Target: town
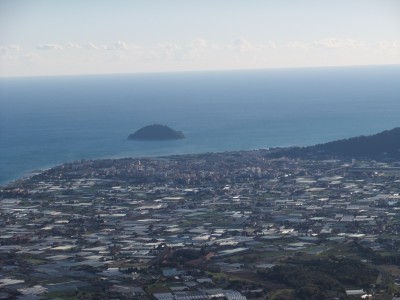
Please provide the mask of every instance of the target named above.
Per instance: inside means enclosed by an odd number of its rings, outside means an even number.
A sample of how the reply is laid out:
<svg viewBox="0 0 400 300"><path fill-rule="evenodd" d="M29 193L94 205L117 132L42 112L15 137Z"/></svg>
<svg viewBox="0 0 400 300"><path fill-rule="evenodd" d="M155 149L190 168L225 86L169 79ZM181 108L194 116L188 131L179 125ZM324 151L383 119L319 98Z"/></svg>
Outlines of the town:
<svg viewBox="0 0 400 300"><path fill-rule="evenodd" d="M167 300L224 299L230 300L263 299L400 299L400 163L336 158L321 160L269 156L270 150L247 151L185 155L155 158L139 158L87 160L64 164L0 187L0 299L144 299Z"/></svg>

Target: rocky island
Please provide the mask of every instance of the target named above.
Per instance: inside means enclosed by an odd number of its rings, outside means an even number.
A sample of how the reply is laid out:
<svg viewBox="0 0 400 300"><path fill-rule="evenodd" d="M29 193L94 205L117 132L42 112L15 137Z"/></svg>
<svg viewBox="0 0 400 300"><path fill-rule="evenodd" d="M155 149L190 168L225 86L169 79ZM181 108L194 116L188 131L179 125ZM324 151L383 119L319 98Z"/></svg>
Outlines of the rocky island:
<svg viewBox="0 0 400 300"><path fill-rule="evenodd" d="M158 124L152 124L154 125L149 125L141 128L134 133L129 135L127 139L134 140L166 140L185 139L184 134L180 131L176 131L167 126Z"/></svg>

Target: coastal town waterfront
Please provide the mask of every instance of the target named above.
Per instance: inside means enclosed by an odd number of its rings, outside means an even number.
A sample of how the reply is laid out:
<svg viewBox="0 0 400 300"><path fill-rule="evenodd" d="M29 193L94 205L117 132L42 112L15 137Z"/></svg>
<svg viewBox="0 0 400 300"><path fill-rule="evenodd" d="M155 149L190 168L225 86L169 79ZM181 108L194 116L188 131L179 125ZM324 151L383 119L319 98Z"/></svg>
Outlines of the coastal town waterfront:
<svg viewBox="0 0 400 300"><path fill-rule="evenodd" d="M254 299L355 299L370 297L374 299L394 299L400 292L400 170L398 163L340 159L316 160L283 157L271 159L269 150L247 151L186 155L157 158L87 160L64 164L23 180L16 181L0 189L0 299L145 299L168 300L221 299L235 300Z"/></svg>

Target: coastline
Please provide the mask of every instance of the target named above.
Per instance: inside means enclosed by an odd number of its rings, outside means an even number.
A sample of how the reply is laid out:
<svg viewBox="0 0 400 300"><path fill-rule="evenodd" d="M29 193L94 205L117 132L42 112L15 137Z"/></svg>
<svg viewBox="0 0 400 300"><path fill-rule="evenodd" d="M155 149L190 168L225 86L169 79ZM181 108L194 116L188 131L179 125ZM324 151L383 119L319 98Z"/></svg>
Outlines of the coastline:
<svg viewBox="0 0 400 300"><path fill-rule="evenodd" d="M368 265L364 263L365 253L353 239L376 246L376 239L370 238L383 233L392 240L398 235L397 228L385 212L397 217L400 197L392 192L399 189L400 168L395 163L384 163L373 160L330 159L281 157L272 159L269 154L289 148L272 148L254 150L174 155L151 158L113 158L93 160L81 160L56 166L0 190L0 209L6 221L1 229L2 255L13 253L12 259L1 262L6 277L18 280L25 287L32 287L32 278L51 295L54 283L65 285L64 296L78 289L68 284L72 278L96 288L102 294L114 295L115 283L127 283L127 267L135 271L128 274L130 286L137 285L150 296L155 292L145 289L155 282L148 275L150 270L165 282L169 282L164 268L186 273L200 280L206 275L201 271L232 263L231 259L238 254L241 260L247 262L239 268L253 273L263 287L269 271L278 271L272 266L296 260L301 264L291 273L314 272L317 265L333 267L355 265L353 269L346 268L347 274L342 285L337 285L344 294L348 278L359 278L360 270L367 270L371 276L365 279L366 285L376 282L379 271L373 271L388 257L375 250ZM397 249L384 241L379 244L394 263L398 258ZM199 264L185 263L176 259L180 253L196 254ZM230 268L217 270L221 275L230 273ZM224 287L226 282L215 281L216 287ZM268 265L267 269L255 271L259 265ZM320 270L329 275L332 268ZM190 255L185 261L196 262Z"/></svg>
<svg viewBox="0 0 400 300"><path fill-rule="evenodd" d="M153 157L178 154L247 150L290 145L306 146L364 134L369 134L398 126L398 118L400 89L396 80L400 67L372 68L368 73L365 68L322 69L311 72L306 70L257 71L190 74L132 76L128 75L72 77L13 80L1 82L2 96L0 100L0 128L1 158L0 181L2 185L26 176L32 170L43 169L82 159L99 159L113 157ZM184 132L188 139L162 143L134 143L125 139L134 129L150 123L164 123ZM84 100L74 87L84 85ZM183 91L180 83L183 78L189 87ZM68 115L74 115L74 120L69 119ZM109 98L117 99L111 104ZM160 88L154 92L154 85ZM378 123L370 120L382 120Z"/></svg>
<svg viewBox="0 0 400 300"><path fill-rule="evenodd" d="M232 153L252 152L257 151L266 151L270 148L258 148L260 149L244 150L230 150L210 152L187 153L173 154L164 155L156 156L142 156L132 157L118 156L106 157L87 159L80 159L72 161L65 162L42 168L25 172L22 176L0 183L0 188L4 188L19 182L29 180L34 176L39 175L47 171L57 168L64 166L62 165L77 164L87 162L97 162L115 160L139 160L143 159L148 160L153 160L175 158L193 157L197 156L210 155L214 155Z"/></svg>
<svg viewBox="0 0 400 300"><path fill-rule="evenodd" d="M114 164L119 165L120 160L128 164L139 161L140 166L140 160L154 161L162 159L179 161L184 160L198 159L200 157L207 159L215 159L215 157L234 156L243 156L245 160L253 154L257 156L262 156L268 159L272 159L286 157L292 158L320 160L333 158L344 159L373 159L385 161L394 161L399 159L400 139L400 126L392 129L366 136L360 136L307 146L277 147L262 148L250 150L237 150L213 152L185 153L154 156L154 157L145 156L129 157L115 157L95 159L83 159L70 162L66 162L52 167L39 170L33 170L28 172L22 177L4 184L5 187L19 182L28 181L33 177L40 176L47 172L51 172L56 169L60 169L67 168L72 165L79 167L86 164L109 164L110 160Z"/></svg>

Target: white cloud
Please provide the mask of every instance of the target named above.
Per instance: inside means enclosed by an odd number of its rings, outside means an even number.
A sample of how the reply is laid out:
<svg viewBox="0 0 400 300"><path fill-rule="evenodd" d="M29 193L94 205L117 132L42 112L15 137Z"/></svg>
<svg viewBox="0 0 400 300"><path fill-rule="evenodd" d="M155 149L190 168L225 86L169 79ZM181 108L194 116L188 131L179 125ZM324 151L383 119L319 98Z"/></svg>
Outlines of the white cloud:
<svg viewBox="0 0 400 300"><path fill-rule="evenodd" d="M249 41L242 37L241 37L234 40L232 46L231 44L231 48L232 48L236 50L242 51L251 49L255 49L256 47L252 45Z"/></svg>
<svg viewBox="0 0 400 300"><path fill-rule="evenodd" d="M99 47L93 43L91 42L89 42L84 44L81 46L89 50L99 50Z"/></svg>
<svg viewBox="0 0 400 300"><path fill-rule="evenodd" d="M82 47L91 50L102 50L111 51L115 50L122 51L136 50L140 48L134 44L129 43L122 41L116 41L115 43L111 44L105 44L97 45L91 42L85 43L80 46Z"/></svg>
<svg viewBox="0 0 400 300"><path fill-rule="evenodd" d="M193 60L200 59L206 55L213 52L213 51L217 49L211 46L211 48L209 44L206 40L198 38L199 39L195 39L190 43L182 47L180 47L181 49L180 51L184 53L184 57L187 59Z"/></svg>
<svg viewBox="0 0 400 300"><path fill-rule="evenodd" d="M130 48L127 43L120 41L118 41L114 43L114 48L118 50L129 50Z"/></svg>
<svg viewBox="0 0 400 300"><path fill-rule="evenodd" d="M142 56L146 62L153 58L162 61L176 62L183 61L192 61L201 60L208 55L212 56L215 51L218 50L218 46L214 45L210 45L205 39L197 38L186 44L168 43L160 43L155 47L151 47L151 51L149 48L140 48Z"/></svg>
<svg viewBox="0 0 400 300"><path fill-rule="evenodd" d="M277 49L278 45L273 41L269 41L261 43L253 43L246 39L246 38L241 37L236 39L235 39L232 44L225 46L221 47L225 49L235 50L241 52L246 52L251 51L260 52L260 53L265 50L273 49Z"/></svg>
<svg viewBox="0 0 400 300"><path fill-rule="evenodd" d="M9 50L14 51L20 51L21 49L19 45L12 44L14 45L10 45L6 46Z"/></svg>
<svg viewBox="0 0 400 300"><path fill-rule="evenodd" d="M206 40L199 38L198 39L194 39L191 43L190 46L196 49L200 49L198 48L204 49L208 47L208 42Z"/></svg>
<svg viewBox="0 0 400 300"><path fill-rule="evenodd" d="M167 51L174 51L179 50L182 48L177 44L173 43L169 43L163 44L164 43L159 43L157 46L161 49L163 49Z"/></svg>
<svg viewBox="0 0 400 300"><path fill-rule="evenodd" d="M347 65L388 64L400 63L400 40L384 40L367 43L361 40L328 37L315 40L289 40L277 42L265 40L251 41L244 37L240 37L230 43L217 43L201 38L196 38L185 43L171 42L148 45L141 45L135 44L131 41L102 42L66 42L61 45L48 43L39 44L31 49L21 49L19 45L0 45L0 67L2 74L43 74L49 70L55 73L83 73L132 72L133 70L142 72L157 71L169 71L265 68Z"/></svg>
<svg viewBox="0 0 400 300"><path fill-rule="evenodd" d="M82 46L76 43L70 42L71 43L67 43L65 46L65 48L72 49L80 49L81 47Z"/></svg>
<svg viewBox="0 0 400 300"><path fill-rule="evenodd" d="M381 50L399 50L400 48L400 40L382 40L374 43L372 46Z"/></svg>
<svg viewBox="0 0 400 300"><path fill-rule="evenodd" d="M21 50L19 45L11 44L13 45L0 45L0 59L3 60L12 60L16 59L16 53L20 51Z"/></svg>
<svg viewBox="0 0 400 300"><path fill-rule="evenodd" d="M364 46L364 43L362 42L351 39L328 38L324 39L317 40L312 43L312 45L317 47L332 48L358 48Z"/></svg>
<svg viewBox="0 0 400 300"><path fill-rule="evenodd" d="M260 48L267 49L276 49L278 48L278 44L277 46L276 42L272 41L268 41L267 43L260 45Z"/></svg>
<svg viewBox="0 0 400 300"><path fill-rule="evenodd" d="M227 46L228 47L223 47L226 48L236 50L241 52L248 51L261 51L272 49L277 49L278 45L273 41L269 41L262 43L258 44L252 43L246 39L242 37L235 39L232 44Z"/></svg>
<svg viewBox="0 0 400 300"><path fill-rule="evenodd" d="M41 56L36 53L32 52L25 54L22 57L22 61L26 63L31 63L41 61L43 60Z"/></svg>
<svg viewBox="0 0 400 300"><path fill-rule="evenodd" d="M165 44L158 44L156 48L153 51L153 55L161 60L170 61L177 61L186 60L188 57L187 52L184 47L174 43L167 43Z"/></svg>
<svg viewBox="0 0 400 300"><path fill-rule="evenodd" d="M41 50L63 50L63 47L61 45L57 44L52 44L49 43L45 44L38 44L36 47L36 49Z"/></svg>
<svg viewBox="0 0 400 300"><path fill-rule="evenodd" d="M124 42L125 41L118 41L114 43L114 44L111 48L115 49L116 50L128 51L133 50L138 50L142 47L137 46L136 44Z"/></svg>
<svg viewBox="0 0 400 300"><path fill-rule="evenodd" d="M384 57L388 59L390 58L393 62L394 63L400 63L400 40L382 40L374 43L370 46L373 51L378 55L381 57Z"/></svg>
<svg viewBox="0 0 400 300"><path fill-rule="evenodd" d="M306 50L309 49L309 45L307 43L300 41L292 41L288 43L287 42L286 47L291 48Z"/></svg>

